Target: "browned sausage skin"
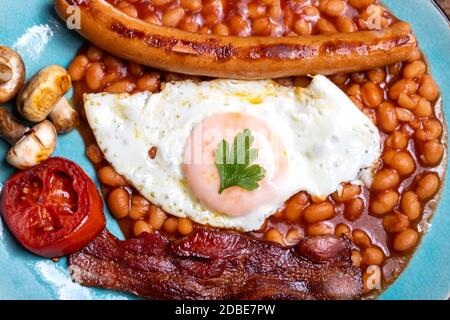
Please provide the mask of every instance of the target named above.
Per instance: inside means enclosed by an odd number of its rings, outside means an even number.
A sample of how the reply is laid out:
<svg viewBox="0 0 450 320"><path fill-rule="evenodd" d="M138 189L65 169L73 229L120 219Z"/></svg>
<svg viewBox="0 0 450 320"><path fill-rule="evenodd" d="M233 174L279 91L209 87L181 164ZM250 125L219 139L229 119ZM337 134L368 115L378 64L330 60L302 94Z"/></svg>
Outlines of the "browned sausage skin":
<svg viewBox="0 0 450 320"><path fill-rule="evenodd" d="M69 19L73 11L67 9L71 6L79 6L81 27L79 33L97 46L119 57L152 67L178 73L225 78L248 79L261 79L313 74L329 75L334 73L353 72L379 67L406 60L416 47L416 39L412 34L410 25L403 22L396 23L388 29L329 35L286 37L246 37L222 36L192 33L173 28L155 25L126 15L103 0L54 0L56 11L63 20Z"/></svg>

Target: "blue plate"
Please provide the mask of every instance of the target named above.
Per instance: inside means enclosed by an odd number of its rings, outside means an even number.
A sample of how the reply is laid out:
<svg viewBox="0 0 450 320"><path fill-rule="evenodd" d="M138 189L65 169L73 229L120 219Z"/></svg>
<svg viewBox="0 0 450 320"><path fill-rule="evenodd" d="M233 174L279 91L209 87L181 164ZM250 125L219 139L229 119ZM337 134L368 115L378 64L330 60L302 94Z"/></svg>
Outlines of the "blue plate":
<svg viewBox="0 0 450 320"><path fill-rule="evenodd" d="M50 0L2 0L2 10L0 10L0 44L13 47L21 53L26 64L28 77L41 68L51 64L68 65L83 40L74 33L68 31L55 15ZM48 259L40 258L24 250L12 237L4 225L0 221L0 299L126 299L135 298L128 295L106 290L88 288L72 283L66 269L67 262L64 258L57 264ZM450 294L450 187L446 186L439 207L432 220L432 225L408 267L388 290L381 295L381 299L447 299ZM450 61L446 57L450 49L450 31L448 22L432 1L416 0L402 1L384 0L398 17L411 23L423 49L431 64L433 76L439 84L443 93L446 117L450 120L450 87ZM73 160L82 166L91 177L95 178L94 169L84 155L84 145L80 135L76 132L60 137L56 154ZM4 182L14 171L2 160L0 164L0 181ZM119 228L112 218L108 218L108 229L120 236ZM4 155L9 147L0 141L0 155Z"/></svg>

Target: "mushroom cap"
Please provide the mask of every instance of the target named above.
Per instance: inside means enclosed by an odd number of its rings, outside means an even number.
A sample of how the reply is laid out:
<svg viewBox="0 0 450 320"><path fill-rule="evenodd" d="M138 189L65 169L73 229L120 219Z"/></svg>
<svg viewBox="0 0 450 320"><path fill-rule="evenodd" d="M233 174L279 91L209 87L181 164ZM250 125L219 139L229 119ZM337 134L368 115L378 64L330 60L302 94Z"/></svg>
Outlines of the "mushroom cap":
<svg viewBox="0 0 450 320"><path fill-rule="evenodd" d="M51 65L38 72L29 82L20 93L17 102L17 107L20 114L26 119L33 122L39 122L44 120L53 109L59 100L71 89L72 85L70 76L66 69L57 65Z"/></svg>
<svg viewBox="0 0 450 320"><path fill-rule="evenodd" d="M17 142L9 151L7 155L7 160L9 164L19 169L27 169L33 167L49 158L56 148L57 138L57 133L55 128L51 122L45 119L44 121L36 125L24 135L24 137Z"/></svg>
<svg viewBox="0 0 450 320"><path fill-rule="evenodd" d="M20 55L12 49L8 47L4 46L0 46L0 104L6 103L14 98L23 86L25 81L25 75L26 71L25 66L22 59Z"/></svg>

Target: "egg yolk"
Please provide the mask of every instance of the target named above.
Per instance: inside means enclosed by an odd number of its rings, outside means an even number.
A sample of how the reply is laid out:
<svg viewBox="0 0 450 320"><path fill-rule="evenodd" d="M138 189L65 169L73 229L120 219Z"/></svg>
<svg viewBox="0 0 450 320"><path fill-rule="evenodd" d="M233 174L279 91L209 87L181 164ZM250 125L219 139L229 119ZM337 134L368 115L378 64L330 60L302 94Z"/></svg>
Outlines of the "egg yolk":
<svg viewBox="0 0 450 320"><path fill-rule="evenodd" d="M216 114L206 118L194 128L185 146L184 155L183 171L188 185L192 194L201 203L212 211L230 216L243 216L249 214L270 203L270 199L282 188L288 169L288 161L283 143L279 136L269 126L265 121L247 114L237 113L227 113L225 114ZM259 182L259 187L251 191L235 186L227 188L219 195L221 181L215 158L216 153L219 143L225 139L231 147L237 134L243 131L248 128L255 139L251 147L257 150L258 154L257 159L251 164L257 164L263 167L265 171L265 177Z"/></svg>

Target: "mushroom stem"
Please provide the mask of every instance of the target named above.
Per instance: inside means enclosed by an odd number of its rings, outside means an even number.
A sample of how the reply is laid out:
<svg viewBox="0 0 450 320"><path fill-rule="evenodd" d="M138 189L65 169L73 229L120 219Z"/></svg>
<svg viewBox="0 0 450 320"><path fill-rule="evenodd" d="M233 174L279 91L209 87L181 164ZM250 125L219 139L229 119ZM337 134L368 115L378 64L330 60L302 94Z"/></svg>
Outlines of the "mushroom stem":
<svg viewBox="0 0 450 320"><path fill-rule="evenodd" d="M80 120L78 113L70 104L64 96L56 103L53 109L49 114L49 118L52 122L59 133L65 133L78 126Z"/></svg>
<svg viewBox="0 0 450 320"><path fill-rule="evenodd" d="M11 145L15 145L25 134L28 130L30 129L13 119L11 114L5 107L0 107L0 137L7 141Z"/></svg>

